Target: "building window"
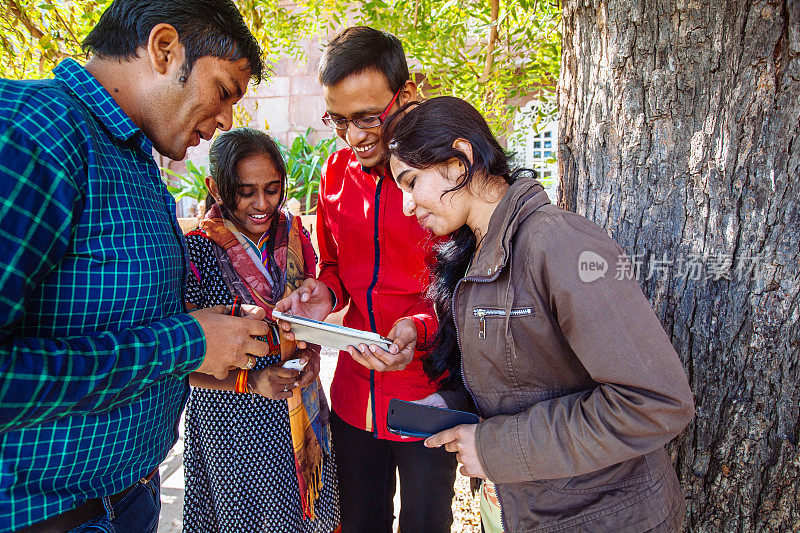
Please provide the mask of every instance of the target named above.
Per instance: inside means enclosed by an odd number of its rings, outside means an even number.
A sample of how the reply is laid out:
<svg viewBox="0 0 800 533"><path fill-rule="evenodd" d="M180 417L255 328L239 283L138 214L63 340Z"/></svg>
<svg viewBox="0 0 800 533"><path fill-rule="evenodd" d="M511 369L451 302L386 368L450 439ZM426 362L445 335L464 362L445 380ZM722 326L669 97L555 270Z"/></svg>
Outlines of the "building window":
<svg viewBox="0 0 800 533"><path fill-rule="evenodd" d="M557 138L558 122L555 107L551 104L546 104L533 100L521 108L516 115L514 123L514 131L508 138L508 149L513 155L513 165L535 169L539 176L539 180L545 188L551 201L555 202L558 183L558 175L556 157L557 153L553 149L553 139Z"/></svg>

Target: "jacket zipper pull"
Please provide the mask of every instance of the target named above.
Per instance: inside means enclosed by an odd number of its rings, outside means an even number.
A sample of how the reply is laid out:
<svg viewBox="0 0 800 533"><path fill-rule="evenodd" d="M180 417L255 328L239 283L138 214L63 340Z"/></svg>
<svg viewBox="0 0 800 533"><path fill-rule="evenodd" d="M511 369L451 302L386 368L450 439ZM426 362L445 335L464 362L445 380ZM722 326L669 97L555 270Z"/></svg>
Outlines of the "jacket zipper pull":
<svg viewBox="0 0 800 533"><path fill-rule="evenodd" d="M479 339L485 339L486 333L485 328L485 324L486 310L476 310L476 314L479 318L480 322L479 335Z"/></svg>

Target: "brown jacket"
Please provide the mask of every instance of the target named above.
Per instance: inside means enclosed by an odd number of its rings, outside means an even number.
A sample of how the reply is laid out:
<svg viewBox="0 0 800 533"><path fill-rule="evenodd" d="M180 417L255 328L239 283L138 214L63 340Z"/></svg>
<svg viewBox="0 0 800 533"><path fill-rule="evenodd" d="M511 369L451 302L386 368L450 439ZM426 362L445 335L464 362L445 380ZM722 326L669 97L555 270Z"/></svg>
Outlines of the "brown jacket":
<svg viewBox="0 0 800 533"><path fill-rule="evenodd" d="M616 267L623 250L591 221L551 205L541 185L527 177L513 184L494 212L481 250L455 292L454 305L465 383L483 419L477 430L477 451L486 475L497 484L505 529L514 532L542 531L641 532L658 526L666 530L678 528L684 515L685 498L663 446L686 426L694 414L692 394L679 359L636 280ZM452 407L460 407L457 394L442 394ZM605 275L593 280L602 270L605 261Z"/></svg>

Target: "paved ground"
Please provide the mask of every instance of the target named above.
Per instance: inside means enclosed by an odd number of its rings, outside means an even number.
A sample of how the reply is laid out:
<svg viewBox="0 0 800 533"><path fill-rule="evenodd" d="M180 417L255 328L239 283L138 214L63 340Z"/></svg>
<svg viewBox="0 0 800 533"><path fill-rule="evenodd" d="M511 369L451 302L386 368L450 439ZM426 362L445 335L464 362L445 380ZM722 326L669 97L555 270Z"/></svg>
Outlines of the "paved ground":
<svg viewBox="0 0 800 533"><path fill-rule="evenodd" d="M162 464L160 470L162 482L161 487L161 502L162 506L159 524L159 532L182 532L182 519L184 496L183 442L183 418L181 424L181 437Z"/></svg>
<svg viewBox="0 0 800 533"><path fill-rule="evenodd" d="M159 525L159 533L176 533L181 532L183 528L182 518L184 497L183 438L183 417L180 424L180 438L160 468L162 482L161 491L161 499L162 507ZM454 517L453 532L480 532L479 520L476 500L468 493L469 480L459 474L456 483L456 498L453 504ZM320 377L327 396L330 399L329 389L337 359L337 351L324 347L322 352ZM395 516L400 507L399 491L397 491L394 504ZM397 521L395 521L395 531L397 531Z"/></svg>

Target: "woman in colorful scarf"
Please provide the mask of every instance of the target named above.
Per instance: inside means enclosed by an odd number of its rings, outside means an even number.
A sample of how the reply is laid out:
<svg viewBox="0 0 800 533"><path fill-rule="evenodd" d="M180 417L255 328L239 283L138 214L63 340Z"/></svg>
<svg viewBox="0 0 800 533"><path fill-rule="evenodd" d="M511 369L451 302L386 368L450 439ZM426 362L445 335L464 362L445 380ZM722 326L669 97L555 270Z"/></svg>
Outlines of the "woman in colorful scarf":
<svg viewBox="0 0 800 533"><path fill-rule="evenodd" d="M332 532L339 524L338 494L330 446L327 402L319 381L319 347L296 352L293 343L281 342L271 312L274 303L315 273L316 259L311 242L299 219L281 210L286 192L286 169L278 148L267 134L248 128L239 128L220 135L210 148L209 208L198 228L187 235L191 271L186 290L188 303L203 308L222 304L234 309L237 303L256 305L265 309L271 330L269 356L257 361L251 370L232 370L224 381L202 374L189 377L193 386L186 412L184 531L191 532ZM285 360L298 358L307 364L301 373L281 367Z"/></svg>

